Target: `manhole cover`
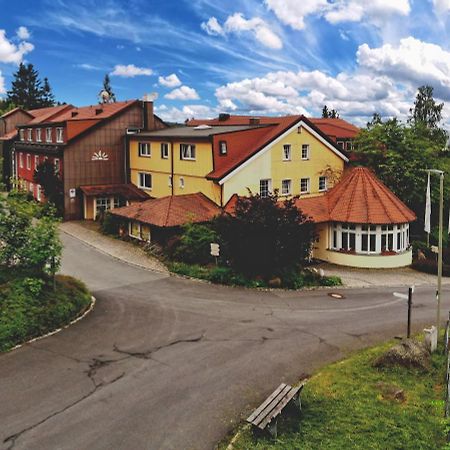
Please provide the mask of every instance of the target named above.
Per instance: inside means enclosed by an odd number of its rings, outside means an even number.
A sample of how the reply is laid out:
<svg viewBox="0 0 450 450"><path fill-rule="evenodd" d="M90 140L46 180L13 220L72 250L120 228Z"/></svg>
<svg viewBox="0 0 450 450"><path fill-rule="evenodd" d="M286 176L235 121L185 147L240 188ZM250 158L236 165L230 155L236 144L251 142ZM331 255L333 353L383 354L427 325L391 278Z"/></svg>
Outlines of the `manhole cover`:
<svg viewBox="0 0 450 450"><path fill-rule="evenodd" d="M329 293L328 296L334 299L343 299L345 298L344 295L343 295L339 293Z"/></svg>

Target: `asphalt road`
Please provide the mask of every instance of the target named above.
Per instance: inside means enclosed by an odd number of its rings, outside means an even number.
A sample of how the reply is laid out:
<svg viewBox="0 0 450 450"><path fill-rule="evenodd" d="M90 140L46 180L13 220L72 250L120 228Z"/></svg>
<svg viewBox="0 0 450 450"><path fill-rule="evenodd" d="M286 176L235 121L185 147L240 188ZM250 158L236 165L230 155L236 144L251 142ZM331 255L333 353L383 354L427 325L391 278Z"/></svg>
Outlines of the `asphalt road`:
<svg viewBox="0 0 450 450"><path fill-rule="evenodd" d="M214 286L141 270L113 259L64 234L65 249L62 272L84 279L97 298L97 306L86 318L58 334L0 356L0 448L44 450L57 449L134 449L211 449L241 419L281 382L293 383L320 366L344 356L350 351L404 333L406 318L405 302L392 296L392 288L341 290L346 299L334 300L327 295L329 291L297 292L264 292ZM434 286L416 289L413 323L416 330L432 322L435 316ZM447 287L443 312L449 309Z"/></svg>

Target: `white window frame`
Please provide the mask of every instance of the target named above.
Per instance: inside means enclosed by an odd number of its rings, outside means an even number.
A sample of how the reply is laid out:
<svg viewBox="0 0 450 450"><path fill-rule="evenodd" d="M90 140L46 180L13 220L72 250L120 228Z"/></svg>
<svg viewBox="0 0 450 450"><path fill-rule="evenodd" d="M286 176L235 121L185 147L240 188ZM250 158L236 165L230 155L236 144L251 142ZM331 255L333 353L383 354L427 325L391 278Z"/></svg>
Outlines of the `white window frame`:
<svg viewBox="0 0 450 450"><path fill-rule="evenodd" d="M328 178L325 176L319 176L318 187L319 192L324 192L328 190ZM325 182L323 187L321 187L321 181Z"/></svg>
<svg viewBox="0 0 450 450"><path fill-rule="evenodd" d="M57 127L56 130L56 142L58 143L62 143L64 142L63 129L62 127Z"/></svg>
<svg viewBox="0 0 450 450"><path fill-rule="evenodd" d="M182 143L184 144L180 144L180 156L182 160L195 161L196 159L196 148L195 144L186 144Z"/></svg>
<svg viewBox="0 0 450 450"><path fill-rule="evenodd" d="M260 183L259 194L261 198L266 198L268 197L272 190L272 180L270 179L260 179ZM267 181L267 190L265 187L263 191L263 183L266 183ZM267 192L264 191L268 190L267 191Z"/></svg>
<svg viewBox="0 0 450 450"><path fill-rule="evenodd" d="M171 187L173 186L173 179L172 175L169 175L168 178L168 186Z"/></svg>
<svg viewBox="0 0 450 450"><path fill-rule="evenodd" d="M129 221L129 236L136 239L141 240L142 240L142 226L140 222L134 221ZM139 232L139 235L136 235L132 234L133 224L133 222L137 224Z"/></svg>
<svg viewBox="0 0 450 450"><path fill-rule="evenodd" d="M51 143L53 142L52 129L53 128L50 127L46 128L46 141L47 143Z"/></svg>
<svg viewBox="0 0 450 450"><path fill-rule="evenodd" d="M42 132L41 128L36 128L36 142L42 142L42 135L41 130Z"/></svg>
<svg viewBox="0 0 450 450"><path fill-rule="evenodd" d="M31 156L32 155L28 154L26 156L26 166L27 170L31 170Z"/></svg>
<svg viewBox="0 0 450 450"><path fill-rule="evenodd" d="M24 166L23 153L21 152L19 152L19 166L20 168L24 168Z"/></svg>
<svg viewBox="0 0 450 450"><path fill-rule="evenodd" d="M151 143L149 142L139 142L138 145L138 156L141 157L151 157Z"/></svg>
<svg viewBox="0 0 450 450"><path fill-rule="evenodd" d="M283 179L281 185L281 195L283 195L288 196L292 194L292 180L290 179ZM285 184L287 181L288 186L288 190L287 191L283 188L285 188Z"/></svg>
<svg viewBox="0 0 450 450"><path fill-rule="evenodd" d="M152 174L148 172L138 172L138 187L141 189L147 190L151 190L152 188ZM148 176L150 181L149 186L145 185L144 186L141 182L143 178L145 181L146 176ZM141 177L142 175L142 179Z"/></svg>
<svg viewBox="0 0 450 450"><path fill-rule="evenodd" d="M39 161L39 155L35 155L34 157L34 161L35 171L38 167L40 162Z"/></svg>
<svg viewBox="0 0 450 450"><path fill-rule="evenodd" d="M27 140L28 142L32 142L33 140L32 132L32 128L28 128L27 131Z"/></svg>
<svg viewBox="0 0 450 450"><path fill-rule="evenodd" d="M36 197L39 202L41 201L41 185L38 184L37 187L37 193Z"/></svg>
<svg viewBox="0 0 450 450"><path fill-rule="evenodd" d="M310 144L302 144L301 151L301 159L305 161L310 159ZM305 157L304 152L306 149L306 155Z"/></svg>
<svg viewBox="0 0 450 450"><path fill-rule="evenodd" d="M59 158L54 158L53 162L55 170L55 173L59 173L60 171L60 162Z"/></svg>
<svg viewBox="0 0 450 450"><path fill-rule="evenodd" d="M310 178L308 177L306 178L301 178L300 181L300 192L301 194L305 194L310 193ZM306 181L307 188L306 190L302 189L302 185L303 181Z"/></svg>
<svg viewBox="0 0 450 450"><path fill-rule="evenodd" d="M222 140L220 141L219 142L219 154L222 156L227 155L227 142Z"/></svg>
<svg viewBox="0 0 450 450"><path fill-rule="evenodd" d="M25 131L24 129L20 129L19 132L19 137L20 141L24 141L25 139Z"/></svg>
<svg viewBox="0 0 450 450"><path fill-rule="evenodd" d="M285 144L283 145L282 154L282 160L285 161L291 161L292 153L292 148L291 144Z"/></svg>
<svg viewBox="0 0 450 450"><path fill-rule="evenodd" d="M182 190L183 189L185 188L185 184L184 177L180 177L179 180L179 186Z"/></svg>
<svg viewBox="0 0 450 450"><path fill-rule="evenodd" d="M168 159L169 157L169 144L164 142L165 143L161 143L161 158L164 159Z"/></svg>

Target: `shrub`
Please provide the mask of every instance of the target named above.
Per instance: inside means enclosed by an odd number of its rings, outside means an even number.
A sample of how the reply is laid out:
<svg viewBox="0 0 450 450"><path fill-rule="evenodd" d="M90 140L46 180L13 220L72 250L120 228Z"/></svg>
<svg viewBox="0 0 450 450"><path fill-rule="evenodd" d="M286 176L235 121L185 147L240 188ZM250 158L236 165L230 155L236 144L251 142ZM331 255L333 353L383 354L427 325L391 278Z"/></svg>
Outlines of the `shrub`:
<svg viewBox="0 0 450 450"><path fill-rule="evenodd" d="M436 275L438 271L437 263L435 260L428 259L424 260L418 261L420 260L414 261L411 267L416 270L427 273ZM446 264L443 264L443 268L442 272L443 276L450 277L450 265Z"/></svg>
<svg viewBox="0 0 450 450"><path fill-rule="evenodd" d="M210 254L210 244L217 241L217 235L210 225L200 224L187 224L184 228L183 232L179 239L178 243L172 247L172 257L177 260L180 261L193 264L206 264L214 260Z"/></svg>

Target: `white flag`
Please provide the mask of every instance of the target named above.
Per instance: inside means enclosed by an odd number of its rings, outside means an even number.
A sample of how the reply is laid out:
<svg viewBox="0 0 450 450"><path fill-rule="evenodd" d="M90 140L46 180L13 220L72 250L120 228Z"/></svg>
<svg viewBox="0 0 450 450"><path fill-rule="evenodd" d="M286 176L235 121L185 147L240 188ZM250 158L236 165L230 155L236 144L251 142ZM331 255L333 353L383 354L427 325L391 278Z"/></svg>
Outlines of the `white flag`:
<svg viewBox="0 0 450 450"><path fill-rule="evenodd" d="M428 179L426 195L425 218L424 216L424 228L425 232L430 233L431 231L431 204L430 183L430 174L428 174Z"/></svg>

